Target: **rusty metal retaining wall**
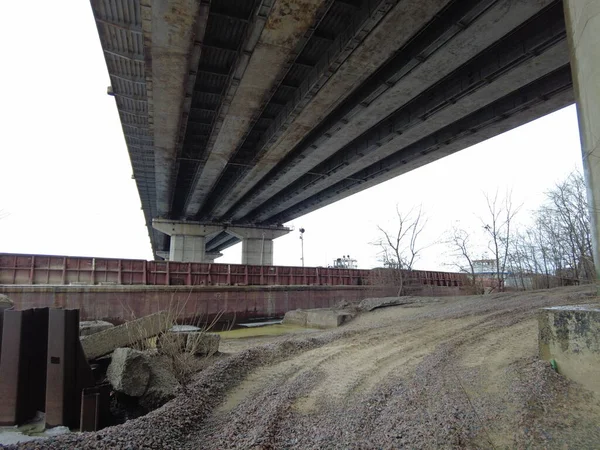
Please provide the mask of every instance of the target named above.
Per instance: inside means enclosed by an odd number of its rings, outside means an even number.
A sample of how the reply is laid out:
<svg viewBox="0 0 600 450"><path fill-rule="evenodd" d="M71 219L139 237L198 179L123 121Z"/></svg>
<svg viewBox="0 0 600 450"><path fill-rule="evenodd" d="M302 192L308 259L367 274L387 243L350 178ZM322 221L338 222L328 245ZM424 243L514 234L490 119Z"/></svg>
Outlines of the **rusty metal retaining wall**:
<svg viewBox="0 0 600 450"><path fill-rule="evenodd" d="M284 286L307 285L332 286L360 286L376 284L373 280L373 271L361 269L340 269L315 267L260 266L225 264L193 263L81 257L15 254L0 253L0 285L134 285L167 286L179 285L190 286ZM431 271L406 271L406 278L419 285L443 286L464 286L467 280L463 274Z"/></svg>
<svg viewBox="0 0 600 450"><path fill-rule="evenodd" d="M79 308L81 320L107 320L117 323L169 309L181 312L182 317L190 318L199 316L209 321L218 315L223 314L222 321L240 321L268 317L282 317L287 311L302 308L318 308L334 306L342 301L358 301L368 297L376 297L394 295L394 289L371 286L276 286L214 287L196 286L190 287L164 286L21 286L0 285L0 293L4 293L14 301L16 308L21 309L46 306L52 307ZM445 289L458 292L458 288L436 288Z"/></svg>

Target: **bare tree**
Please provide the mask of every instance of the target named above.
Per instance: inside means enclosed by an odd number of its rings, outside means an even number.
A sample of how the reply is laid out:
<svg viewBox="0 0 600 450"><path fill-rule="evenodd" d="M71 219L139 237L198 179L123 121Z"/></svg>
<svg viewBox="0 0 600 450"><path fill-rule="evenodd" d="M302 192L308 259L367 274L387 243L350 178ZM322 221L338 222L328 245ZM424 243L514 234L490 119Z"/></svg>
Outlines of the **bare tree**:
<svg viewBox="0 0 600 450"><path fill-rule="evenodd" d="M473 252L470 232L454 226L451 230L447 239L446 238L446 243L452 251L454 258L458 261L453 264L462 272L469 274L469 275L474 293L478 294L482 292L482 287L480 282L478 281L473 258Z"/></svg>
<svg viewBox="0 0 600 450"><path fill-rule="evenodd" d="M488 248L492 253L494 262L495 276L498 289L503 292L507 264L510 248L513 229L511 229L512 222L520 207L515 207L512 202L512 193L509 191L503 199L498 199L498 192L497 190L493 198L489 194L484 194L487 204L489 215L486 220L481 219L485 231L489 238Z"/></svg>
<svg viewBox="0 0 600 450"><path fill-rule="evenodd" d="M393 271L394 282L399 288L398 295L402 295L404 288L404 271L412 270L414 264L423 248L418 246L418 240L427 222L423 217L421 205L417 209L413 208L407 213L401 212L398 205L396 205L397 224L395 232L389 232L380 226L377 227L382 236L373 244L379 247L379 256L385 268Z"/></svg>

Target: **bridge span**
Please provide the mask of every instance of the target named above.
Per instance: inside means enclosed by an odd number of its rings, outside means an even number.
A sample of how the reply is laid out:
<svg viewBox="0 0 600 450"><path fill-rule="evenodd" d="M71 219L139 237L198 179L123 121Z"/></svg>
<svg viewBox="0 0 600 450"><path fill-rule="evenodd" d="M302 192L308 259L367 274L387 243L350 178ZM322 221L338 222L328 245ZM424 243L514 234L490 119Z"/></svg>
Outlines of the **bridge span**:
<svg viewBox="0 0 600 450"><path fill-rule="evenodd" d="M108 92L115 97L154 252L171 261L212 261L226 248L242 240L244 264L272 265L272 240L288 231L282 225L295 218L564 107L577 97L586 159L597 151L600 123L598 86L600 34L598 1L589 0L91 0L91 4L111 81ZM588 181L600 177L600 168L588 163ZM598 215L600 202L592 185L591 202Z"/></svg>

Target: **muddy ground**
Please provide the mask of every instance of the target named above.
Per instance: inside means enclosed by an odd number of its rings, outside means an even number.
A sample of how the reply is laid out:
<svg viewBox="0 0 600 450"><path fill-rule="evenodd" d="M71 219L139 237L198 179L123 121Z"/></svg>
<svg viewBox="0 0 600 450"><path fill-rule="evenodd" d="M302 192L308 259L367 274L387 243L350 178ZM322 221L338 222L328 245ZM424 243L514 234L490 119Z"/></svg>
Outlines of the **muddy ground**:
<svg viewBox="0 0 600 450"><path fill-rule="evenodd" d="M172 402L140 419L96 433L79 434L24 444L21 448L165 448L202 449L250 448L254 449L383 448L551 448L595 449L600 447L600 397L555 373L548 363L537 360L537 310L544 306L597 302L590 287L576 287L522 294L496 294L478 297L434 298L418 305L385 308L358 316L352 323L334 331L300 332L285 336L264 336L239 340L224 339L220 349L228 354L200 373L192 386Z"/></svg>

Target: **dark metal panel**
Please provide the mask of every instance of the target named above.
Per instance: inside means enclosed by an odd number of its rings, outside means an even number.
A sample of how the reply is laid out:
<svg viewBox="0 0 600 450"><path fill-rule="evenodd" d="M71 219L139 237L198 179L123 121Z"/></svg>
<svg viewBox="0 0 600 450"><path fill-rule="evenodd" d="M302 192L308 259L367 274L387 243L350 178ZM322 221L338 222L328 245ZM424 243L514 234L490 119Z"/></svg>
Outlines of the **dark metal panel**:
<svg viewBox="0 0 600 450"><path fill-rule="evenodd" d="M79 310L50 309L49 321L47 372L46 415L46 424L51 427L61 425L67 426L71 428L79 428L82 392L84 388L93 385L93 379L79 340Z"/></svg>
<svg viewBox="0 0 600 450"><path fill-rule="evenodd" d="M36 412L45 410L45 400L46 378L45 368L48 336L48 308L39 308L20 311L8 310L4 311L2 349L0 356L0 410L0 425L7 425L22 424L35 416Z"/></svg>

